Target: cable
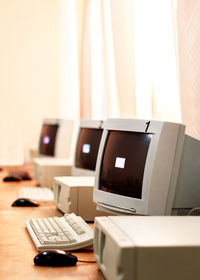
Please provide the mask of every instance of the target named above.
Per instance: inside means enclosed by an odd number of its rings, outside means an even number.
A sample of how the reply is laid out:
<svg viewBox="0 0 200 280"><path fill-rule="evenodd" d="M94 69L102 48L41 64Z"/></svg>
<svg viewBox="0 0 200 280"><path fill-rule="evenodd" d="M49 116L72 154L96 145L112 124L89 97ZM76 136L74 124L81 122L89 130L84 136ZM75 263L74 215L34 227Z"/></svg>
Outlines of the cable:
<svg viewBox="0 0 200 280"><path fill-rule="evenodd" d="M87 260L82 260L78 259L78 262L89 263L96 263L96 261L95 260L91 261Z"/></svg>
<svg viewBox="0 0 200 280"><path fill-rule="evenodd" d="M83 260L79 259L76 255L77 259L78 262L89 263L96 263L96 260ZM68 251L65 251L65 253L73 255L72 254L72 253Z"/></svg>

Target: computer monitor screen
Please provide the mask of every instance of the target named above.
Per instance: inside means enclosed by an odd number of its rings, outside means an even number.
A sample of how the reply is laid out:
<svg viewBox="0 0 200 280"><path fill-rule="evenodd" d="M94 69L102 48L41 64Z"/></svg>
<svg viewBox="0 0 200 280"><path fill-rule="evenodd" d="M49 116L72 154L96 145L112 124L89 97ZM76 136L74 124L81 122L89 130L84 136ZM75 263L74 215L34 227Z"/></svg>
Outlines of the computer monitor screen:
<svg viewBox="0 0 200 280"><path fill-rule="evenodd" d="M99 146L103 130L99 128L94 128L82 127L80 130L76 151L76 155L75 164L76 167L85 169L92 170L94 171L96 166L96 162L98 151Z"/></svg>
<svg viewBox="0 0 200 280"><path fill-rule="evenodd" d="M42 155L50 156L54 156L55 152L55 145L57 132L59 125L57 124L43 124L40 138L39 149L39 154Z"/></svg>
<svg viewBox="0 0 200 280"><path fill-rule="evenodd" d="M161 121L128 119L108 119L103 126L103 132L101 140L97 159L95 175L95 185L93 193L93 199L99 210L107 211L112 214L122 215L127 214L150 215L178 215L182 213L187 213L192 208L200 205L200 178L199 174L200 162L200 141L185 134L185 126L181 124Z"/></svg>
<svg viewBox="0 0 200 280"><path fill-rule="evenodd" d="M153 134L148 133L144 133L123 131L110 131L108 136L106 145L104 151L100 177L100 190L101 190L121 195L141 199L142 189L143 177L147 154L149 146Z"/></svg>

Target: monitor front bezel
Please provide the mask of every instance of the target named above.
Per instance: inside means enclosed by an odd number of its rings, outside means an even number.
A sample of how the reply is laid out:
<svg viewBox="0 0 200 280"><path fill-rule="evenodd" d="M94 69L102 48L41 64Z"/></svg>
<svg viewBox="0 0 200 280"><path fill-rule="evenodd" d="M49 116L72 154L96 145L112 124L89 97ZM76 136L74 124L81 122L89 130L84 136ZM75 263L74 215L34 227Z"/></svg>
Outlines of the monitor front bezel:
<svg viewBox="0 0 200 280"><path fill-rule="evenodd" d="M81 119L80 122L79 126L79 130L77 134L75 149L74 154L73 160L72 175L77 176L95 176L95 170L91 170L82 168L76 166L76 157L78 144L79 140L80 132L82 128L86 128L101 129L103 124L103 120L85 119Z"/></svg>
<svg viewBox="0 0 200 280"><path fill-rule="evenodd" d="M177 141L180 132L183 138L184 130L183 126L179 124L159 121L128 119L108 119L104 124L104 129L99 149L97 160L95 178L95 185L93 195L93 201L100 206L105 205L105 208L112 209L119 208L118 214L122 214L128 212L137 214L142 215L156 214L161 215L165 213L168 201L169 189L174 187L176 174L172 176L174 160L176 153ZM142 198L140 199L122 196L120 195L100 190L100 179L102 159L109 132L113 130L120 131L119 130L132 132L151 133L152 137L147 155L144 171L142 190ZM179 159L176 163L180 161L180 153L178 154Z"/></svg>

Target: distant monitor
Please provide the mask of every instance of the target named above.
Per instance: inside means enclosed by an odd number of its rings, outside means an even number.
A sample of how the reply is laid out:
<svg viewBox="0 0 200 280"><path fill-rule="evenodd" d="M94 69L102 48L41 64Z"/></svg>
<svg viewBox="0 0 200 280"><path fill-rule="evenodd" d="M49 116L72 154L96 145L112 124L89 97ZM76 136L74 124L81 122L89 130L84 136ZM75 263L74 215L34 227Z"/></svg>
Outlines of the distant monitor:
<svg viewBox="0 0 200 280"><path fill-rule="evenodd" d="M68 158L55 157L47 158L38 158L34 160L34 176L38 183L43 187L53 188L54 177L59 176L94 176L97 156L102 133L103 129L101 127L103 122L99 120L80 120L79 127L76 122L75 127L68 137L63 132L63 120L61 127L58 128L55 145L56 147L57 155L62 153L64 143L68 147L68 139L72 140L70 148L71 156ZM64 126L66 129L67 125Z"/></svg>
<svg viewBox="0 0 200 280"><path fill-rule="evenodd" d="M39 143L39 153L38 151L39 156L53 157L60 158L68 158L73 155L71 155L71 147L73 135L74 125L74 120L56 119L51 118L47 119L44 119L41 131Z"/></svg>
<svg viewBox="0 0 200 280"><path fill-rule="evenodd" d="M200 166L200 141L197 140L185 134L185 126L181 124L158 121L150 121L130 119L108 119L103 126L104 129L98 155L96 168L95 185L93 199L97 204L98 209L109 212L113 214L165 215L186 215L191 209L200 205L200 178L199 174Z"/></svg>
<svg viewBox="0 0 200 280"><path fill-rule="evenodd" d="M50 156L54 156L55 154L55 145L57 132L58 128L58 124L48 123L44 123L42 127L39 146L39 154L41 155Z"/></svg>
<svg viewBox="0 0 200 280"><path fill-rule="evenodd" d="M86 176L94 175L95 171L97 156L100 143L103 131L102 126L102 121L98 120L81 120L80 123L79 131L78 135L74 158L74 162L72 171L73 175L88 175Z"/></svg>
<svg viewBox="0 0 200 280"><path fill-rule="evenodd" d="M80 120L79 132L77 138L76 146L73 165L72 170L72 176L62 176L54 178L54 198L57 208L64 213L68 213L73 212L76 214L81 216L84 220L89 221L93 221L94 217L106 214L96 209L96 205L93 201L94 178L98 151L103 131L102 126L103 121L91 120Z"/></svg>

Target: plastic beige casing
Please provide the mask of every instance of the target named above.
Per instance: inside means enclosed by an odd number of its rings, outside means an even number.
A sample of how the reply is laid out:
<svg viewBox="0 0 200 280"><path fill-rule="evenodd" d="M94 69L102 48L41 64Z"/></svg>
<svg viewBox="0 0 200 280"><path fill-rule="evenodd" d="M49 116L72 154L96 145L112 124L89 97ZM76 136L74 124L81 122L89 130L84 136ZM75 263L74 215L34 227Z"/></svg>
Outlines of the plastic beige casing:
<svg viewBox="0 0 200 280"><path fill-rule="evenodd" d="M107 280L170 280L175 280L179 279L184 280L195 280L199 279L200 271L199 261L200 251L200 222L199 217L184 216L180 217L170 216L116 216L114 217L98 217L95 219L94 238L94 251L98 266Z"/></svg>
<svg viewBox="0 0 200 280"><path fill-rule="evenodd" d="M140 120L132 119L108 119L103 126L104 129L98 155L96 168L95 185L93 197L94 200L97 204L99 209L115 214L126 214L155 215L166 215L171 213L176 185L183 147L185 135L185 126L181 124L159 121ZM110 130L123 131L145 132L153 134L150 144L146 160L143 178L142 193L142 199L137 199L106 192L99 189L100 176L102 159L107 138Z"/></svg>
<svg viewBox="0 0 200 280"><path fill-rule="evenodd" d="M80 216L86 221L94 221L95 216L101 216L106 214L100 211L96 210L96 205L93 201L93 197L94 177L92 176L64 176L60 177L54 177L54 198L57 208L64 213L74 213L79 216Z"/></svg>
<svg viewBox="0 0 200 280"><path fill-rule="evenodd" d="M34 176L36 180L40 185L41 187L45 187L53 189L53 187L54 177L59 176L70 176L72 171L72 161L71 159L53 158L38 158L34 160Z"/></svg>

